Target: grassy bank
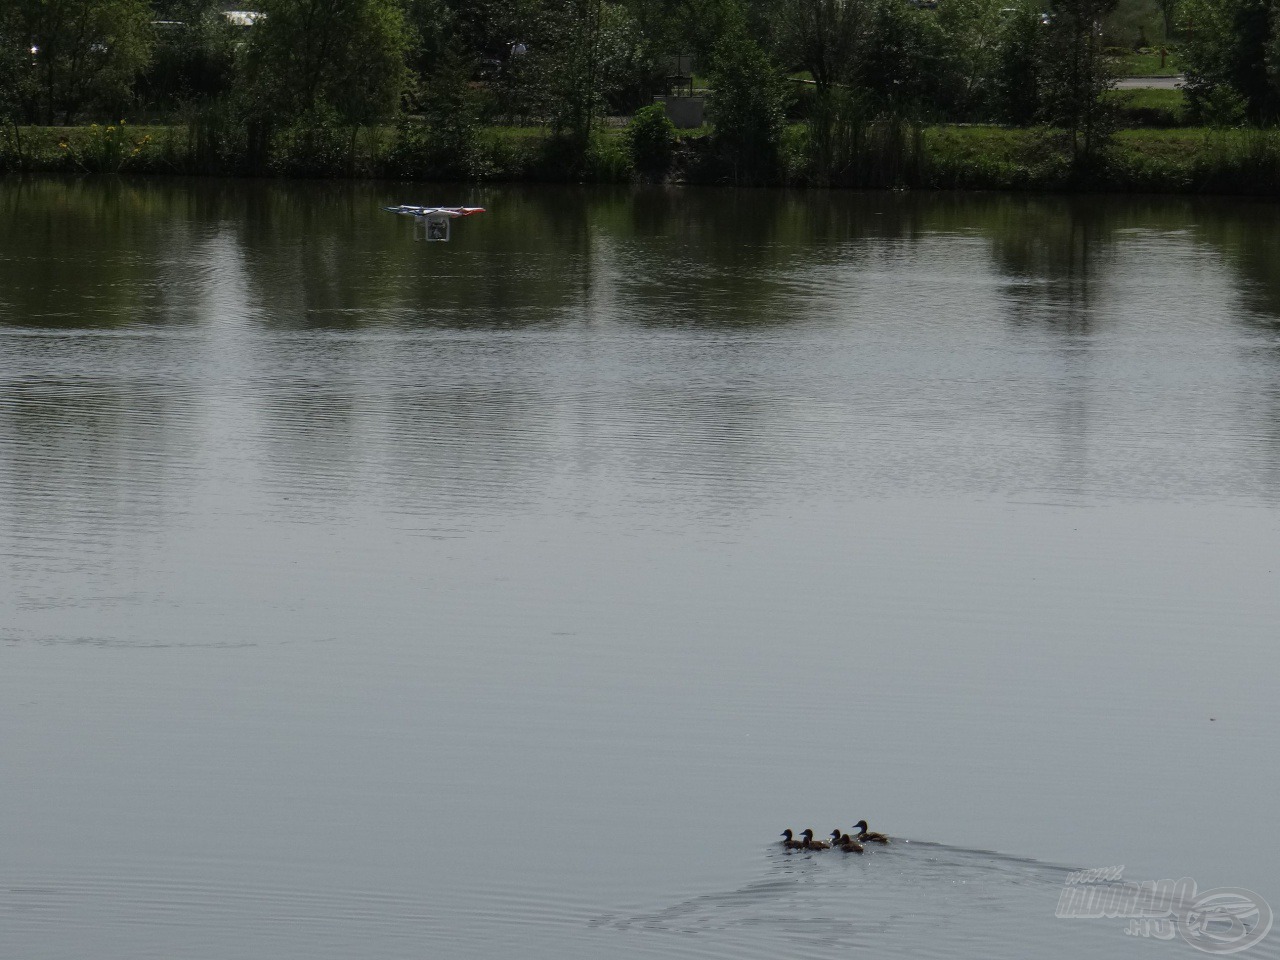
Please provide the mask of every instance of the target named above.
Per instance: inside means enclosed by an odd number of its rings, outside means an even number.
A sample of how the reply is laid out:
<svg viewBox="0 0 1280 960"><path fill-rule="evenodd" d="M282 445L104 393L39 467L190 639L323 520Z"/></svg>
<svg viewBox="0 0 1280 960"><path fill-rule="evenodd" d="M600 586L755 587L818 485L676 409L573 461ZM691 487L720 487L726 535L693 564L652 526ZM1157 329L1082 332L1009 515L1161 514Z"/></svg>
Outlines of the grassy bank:
<svg viewBox="0 0 1280 960"><path fill-rule="evenodd" d="M1050 134L1040 131L977 127L942 127L926 130L926 186L943 189L1012 189L1063 190L1080 189L1123 192L1206 193L1280 196L1280 131L1216 130L1201 128L1120 131L1108 153L1090 169L1073 168Z"/></svg>
<svg viewBox="0 0 1280 960"><path fill-rule="evenodd" d="M266 161L252 168L240 143L185 126L9 129L0 139L0 172L260 175L297 177L576 182L625 182L636 179L620 129L600 131L584 155L537 128L484 128L469 146L465 162L434 160L430 151L391 128L362 129L354 137L344 134L291 135L274 143ZM840 176L819 177L807 162L799 126L779 181L788 183L938 189L1057 190L1237 194L1280 196L1280 131L1185 128L1123 130L1101 160L1084 169L1070 162L1059 138L1045 130L941 125L916 130L896 146L892 165L873 155ZM717 160L713 142L704 129L679 138L670 179L679 183L725 183L726 170Z"/></svg>

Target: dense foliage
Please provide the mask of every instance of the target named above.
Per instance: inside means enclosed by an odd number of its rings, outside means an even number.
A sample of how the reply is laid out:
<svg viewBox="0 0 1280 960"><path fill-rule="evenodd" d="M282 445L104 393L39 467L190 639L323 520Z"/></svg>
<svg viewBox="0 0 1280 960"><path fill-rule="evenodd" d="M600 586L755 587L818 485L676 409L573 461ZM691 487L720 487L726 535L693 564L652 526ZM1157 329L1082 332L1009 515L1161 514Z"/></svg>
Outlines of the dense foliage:
<svg viewBox="0 0 1280 960"><path fill-rule="evenodd" d="M649 108L622 141L605 133L649 104L668 85L675 57L693 58L693 84L706 94L711 133L698 153L701 173L735 181L798 180L831 183L900 183L917 176L923 126L943 122L1041 125L1066 168L1082 174L1104 161L1117 123L1112 77L1117 55L1142 43L1179 44L1193 117L1221 126L1280 122L1280 0L244 0L5 0L0 6L0 156L23 156L22 138L30 126L99 124L121 136L120 118L182 126L186 169L312 172L343 166L354 173L360 151L382 150L382 173L463 178L521 166L583 177L629 164L649 177L684 169L670 131ZM525 141L496 139L485 131L515 127L542 130L535 160L518 162L502 152Z"/></svg>
<svg viewBox="0 0 1280 960"><path fill-rule="evenodd" d="M1185 0L1181 12L1182 22L1187 33L1184 55L1187 68L1187 89L1193 108L1205 121L1231 126L1244 116L1257 123L1274 123L1280 120L1280 0Z"/></svg>
<svg viewBox="0 0 1280 960"><path fill-rule="evenodd" d="M637 111L626 131L627 144L633 164L637 170L651 177L664 175L671 166L676 146L676 129L661 105L652 104Z"/></svg>
<svg viewBox="0 0 1280 960"><path fill-rule="evenodd" d="M19 112L28 119L39 123L69 122L82 110L119 111L128 100L136 74L147 63L154 42L151 10L146 0L7 0L0 10L0 40L7 49L0 55L9 78L0 94L8 94L7 112ZM28 67L13 76L15 66ZM28 63L18 65L25 53Z"/></svg>

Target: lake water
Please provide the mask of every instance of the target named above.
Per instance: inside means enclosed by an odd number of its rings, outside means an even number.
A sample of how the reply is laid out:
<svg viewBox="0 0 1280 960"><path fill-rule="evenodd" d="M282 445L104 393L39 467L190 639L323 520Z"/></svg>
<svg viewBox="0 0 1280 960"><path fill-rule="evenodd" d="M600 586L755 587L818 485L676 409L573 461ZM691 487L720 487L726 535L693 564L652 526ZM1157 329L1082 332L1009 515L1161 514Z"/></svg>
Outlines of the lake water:
<svg viewBox="0 0 1280 960"><path fill-rule="evenodd" d="M1055 917L1069 870L1123 865L1125 880L1192 877L1200 889L1243 886L1280 909L1277 743L1280 738L1280 207L1250 202L919 195L13 179L0 183L0 957L22 960L505 958L1197 957L1185 942L1126 935L1128 920ZM863 855L782 852L781 828L847 829L861 817L898 839ZM451 244L414 243L411 222L380 210L398 202L480 203L490 212L455 223ZM1280 930L1241 955L1280 957Z"/></svg>

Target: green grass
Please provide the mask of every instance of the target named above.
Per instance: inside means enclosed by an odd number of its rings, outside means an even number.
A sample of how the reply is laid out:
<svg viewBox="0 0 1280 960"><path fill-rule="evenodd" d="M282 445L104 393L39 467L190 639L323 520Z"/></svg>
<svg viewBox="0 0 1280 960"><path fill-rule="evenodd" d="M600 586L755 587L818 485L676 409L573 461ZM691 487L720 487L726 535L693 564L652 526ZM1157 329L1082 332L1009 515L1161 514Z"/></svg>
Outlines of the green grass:
<svg viewBox="0 0 1280 960"><path fill-rule="evenodd" d="M1023 162L1031 146L1030 131L1023 129L981 125L952 126L942 125L928 128L926 138L926 147L931 155L945 156L959 163L968 164L992 163L997 164L1014 164Z"/></svg>
<svg viewBox="0 0 1280 960"><path fill-rule="evenodd" d="M1118 75L1125 77L1177 76L1183 71L1175 51L1169 51L1162 66L1158 47L1152 52L1134 53L1112 59Z"/></svg>
<svg viewBox="0 0 1280 960"><path fill-rule="evenodd" d="M1182 89L1137 88L1113 91L1112 96L1118 101L1130 108L1153 109L1163 109L1177 112L1185 108L1185 95Z"/></svg>
<svg viewBox="0 0 1280 960"><path fill-rule="evenodd" d="M1186 96L1182 89L1165 89L1143 88L1111 91L1109 98L1119 109L1121 126L1129 128L1162 128L1183 126L1186 122Z"/></svg>
<svg viewBox="0 0 1280 960"><path fill-rule="evenodd" d="M1042 150L1043 130L973 125L969 126L936 126L928 129L927 143L931 153L944 154L964 162L976 162L986 159L1010 163L1027 161ZM1115 136L1117 147L1123 152L1166 159L1185 158L1201 150L1215 133L1205 128L1183 128L1163 130L1140 129L1122 130Z"/></svg>
<svg viewBox="0 0 1280 960"><path fill-rule="evenodd" d="M1115 137L1116 152L1120 155L1146 162L1157 162L1161 164L1183 166L1193 165L1197 157L1204 154L1207 146L1214 138L1214 132L1204 128L1184 128L1180 129L1135 129L1119 131Z"/></svg>

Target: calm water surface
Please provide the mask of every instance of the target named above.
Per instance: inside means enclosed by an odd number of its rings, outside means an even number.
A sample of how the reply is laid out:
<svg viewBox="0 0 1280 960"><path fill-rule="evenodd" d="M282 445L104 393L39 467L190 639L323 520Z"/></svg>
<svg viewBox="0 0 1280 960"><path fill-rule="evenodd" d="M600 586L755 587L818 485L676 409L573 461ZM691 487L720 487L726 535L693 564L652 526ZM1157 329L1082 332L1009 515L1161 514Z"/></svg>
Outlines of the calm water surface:
<svg viewBox="0 0 1280 960"><path fill-rule="evenodd" d="M12 180L0 184L0 950L4 958L476 958L1197 957L1191 946L1124 935L1126 920L1054 918L1067 870L1123 864L1129 880L1193 877L1200 887L1246 886L1280 908L1276 743L1280 736L1280 211L1272 205L1212 201L580 190ZM773 842L782 827L846 828L863 816L902 840L859 857L784 854ZM450 245L413 243L409 223L379 210L400 201L482 203L491 212L456 224ZM1279 932L1243 955L1280 957Z"/></svg>

